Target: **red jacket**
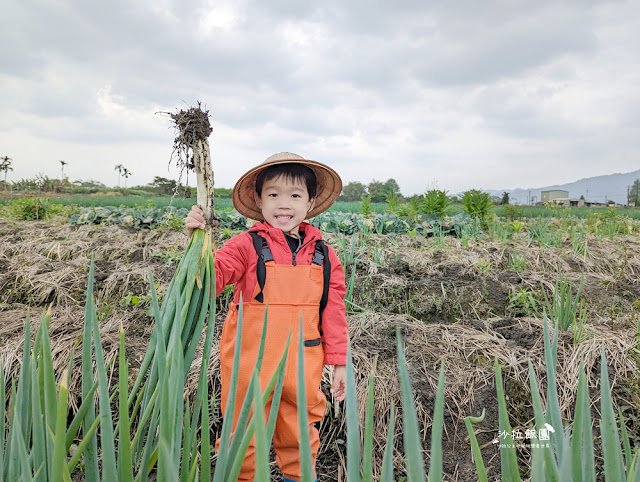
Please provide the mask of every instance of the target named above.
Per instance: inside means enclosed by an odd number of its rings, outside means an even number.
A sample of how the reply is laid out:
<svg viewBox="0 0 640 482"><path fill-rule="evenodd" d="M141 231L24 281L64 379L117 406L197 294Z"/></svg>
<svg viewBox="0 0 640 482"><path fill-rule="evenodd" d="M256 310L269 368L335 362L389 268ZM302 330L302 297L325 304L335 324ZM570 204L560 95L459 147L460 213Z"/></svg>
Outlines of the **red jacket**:
<svg viewBox="0 0 640 482"><path fill-rule="evenodd" d="M216 295L220 294L226 285L234 284L234 302L239 304L241 292L245 301L253 294L257 281L256 268L258 259L251 236L246 232L230 238L216 253ZM344 300L346 289L343 268L334 250L327 245L331 267L328 301L322 316L322 326L325 357L323 362L328 365L345 365L347 356L348 330ZM266 239L276 264L292 265L292 253L282 230L274 227L263 221L254 224L250 230L257 231ZM303 222L298 229L305 233L303 243L296 256L296 265L310 265L315 249L315 241L323 238L320 230L309 223Z"/></svg>

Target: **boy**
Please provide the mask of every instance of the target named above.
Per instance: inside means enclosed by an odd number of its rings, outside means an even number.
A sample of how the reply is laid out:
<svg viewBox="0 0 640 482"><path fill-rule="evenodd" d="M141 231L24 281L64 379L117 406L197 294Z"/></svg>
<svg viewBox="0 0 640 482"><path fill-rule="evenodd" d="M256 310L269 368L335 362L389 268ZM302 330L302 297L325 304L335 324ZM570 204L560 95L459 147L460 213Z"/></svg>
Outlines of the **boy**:
<svg viewBox="0 0 640 482"><path fill-rule="evenodd" d="M320 388L323 365L335 365L331 390L335 399L341 401L345 398L348 333L343 297L346 291L343 269L334 251L321 241L321 231L304 221L328 209L341 192L342 182L337 173L327 166L291 153L279 153L271 156L261 164L243 175L233 188L233 204L237 211L251 219L259 220L246 232L231 238L216 254L216 295L227 285L234 284L234 298L224 324L220 345L222 393L221 407L225 408L228 395L235 341L240 295L243 299L243 324L240 375L235 414L234 428L256 359L266 304L268 308L266 347L260 378L263 389L276 368L290 332L292 337L285 369L284 385L273 440L277 463L287 481L299 481L301 476L299 454L299 431L297 417L297 345L300 315L303 315L305 375L310 437L314 470L319 444L318 430L313 425L324 417L326 399ZM248 451L238 480L253 480L255 468L253 445ZM185 221L188 232L205 226L202 211L195 205ZM266 407L267 417L271 402Z"/></svg>

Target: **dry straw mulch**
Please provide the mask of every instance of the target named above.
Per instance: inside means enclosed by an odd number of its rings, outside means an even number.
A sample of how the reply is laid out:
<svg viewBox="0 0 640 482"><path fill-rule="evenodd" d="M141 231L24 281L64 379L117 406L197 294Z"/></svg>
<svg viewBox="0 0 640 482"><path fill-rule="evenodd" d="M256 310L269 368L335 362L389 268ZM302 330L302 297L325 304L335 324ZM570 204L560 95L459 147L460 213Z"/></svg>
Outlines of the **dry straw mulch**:
<svg viewBox="0 0 640 482"><path fill-rule="evenodd" d="M374 463L379 467L384 447L391 403L401 410L396 353L396 328L402 333L426 450L428 446L439 364L444 361L446 386L444 452L446 477L450 480L470 480L476 477L463 418L486 410L486 420L475 427L490 474L499 474L499 459L493 441L498 431L493 363L496 358L502 367L512 425L524 431L533 425L528 380L528 361L532 363L543 393L546 385L541 318L508 316L505 297L522 287L551 289L559 271L577 283L584 276L584 295L589 303L589 339L575 346L570 334L560 333L558 351L558 390L564 418L571 421L580 361L584 359L592 396L592 414L597 418L599 407L600 350L604 345L616 405L638 407L638 349L633 316L633 300L640 297L636 273L640 272L640 243L632 239L624 245L593 240L589 257L577 258L568 254L569 249L551 250L519 245L480 244L463 248L456 239L448 239L446 251L437 247L432 240L410 237L373 237L358 252L355 299L368 310L349 316L359 406L364 408L369 372L375 372ZM0 363L5 370L7 383L18 374L22 352L22 335L29 305L33 334L43 310L52 305L51 337L56 372L60 374L81 339L88 268L91 258L95 258L97 303L106 360L116 357L119 325L125 329L127 355L132 371L136 370L146 350L153 323L142 307L125 303L127 295L148 295L148 273L152 271L159 292L164 292L174 272L173 256L183 251L188 241L183 233L162 230L144 231L114 226L71 226L42 223L0 223ZM344 475L345 433L344 413L330 403L321 427L322 438L319 466L320 480L339 480ZM519 274L509 270L509 256L520 251L529 259L527 270ZM217 336L209 372L213 393L219 393ZM201 353L196 355L185 393L186 398L194 396ZM70 389L71 405L76 409L80 390L80 377L73 377ZM402 423L398 424L395 435L396 461L402 463ZM379 245L385 262L378 266L371 255L371 243ZM624 309L617 312L602 311L616 296ZM322 386L327 395L330 382L328 369ZM339 246L339 236L328 236L332 246ZM216 321L219 335L224 313L219 314ZM79 368L80 350L75 350L75 366ZM113 384L117 375L113 368L110 373ZM213 430L219 430L219 421L214 421Z"/></svg>

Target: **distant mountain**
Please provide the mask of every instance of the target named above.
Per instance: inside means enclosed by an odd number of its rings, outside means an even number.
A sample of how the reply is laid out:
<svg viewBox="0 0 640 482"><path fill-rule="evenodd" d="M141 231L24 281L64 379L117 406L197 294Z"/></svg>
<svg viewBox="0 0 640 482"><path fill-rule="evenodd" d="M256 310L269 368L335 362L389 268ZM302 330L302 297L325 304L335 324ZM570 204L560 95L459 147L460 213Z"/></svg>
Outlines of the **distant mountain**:
<svg viewBox="0 0 640 482"><path fill-rule="evenodd" d="M483 190L493 196L502 197L503 192L508 192L511 204L531 204L541 201L541 191L554 190L562 190L569 191L569 198L579 198L583 195L586 201L606 203L607 201L612 200L619 204L626 204L627 200L627 188L632 185L635 180L640 178L640 170L627 173L618 173L587 178L566 184L524 189L520 188L511 190L507 189L499 190Z"/></svg>

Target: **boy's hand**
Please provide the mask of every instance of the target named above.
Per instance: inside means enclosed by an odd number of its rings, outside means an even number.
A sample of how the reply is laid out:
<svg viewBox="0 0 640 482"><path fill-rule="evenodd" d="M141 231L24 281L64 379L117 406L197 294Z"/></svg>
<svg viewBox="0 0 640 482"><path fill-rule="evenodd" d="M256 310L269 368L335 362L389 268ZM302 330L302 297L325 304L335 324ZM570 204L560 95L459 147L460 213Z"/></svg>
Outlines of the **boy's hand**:
<svg viewBox="0 0 640 482"><path fill-rule="evenodd" d="M190 237L194 229L204 229L205 225L204 212L197 205L193 205L191 210L187 216L185 223L187 234Z"/></svg>
<svg viewBox="0 0 640 482"><path fill-rule="evenodd" d="M343 365L336 365L334 368L333 378L333 382L330 390L335 400L342 401L346 398L346 367Z"/></svg>

